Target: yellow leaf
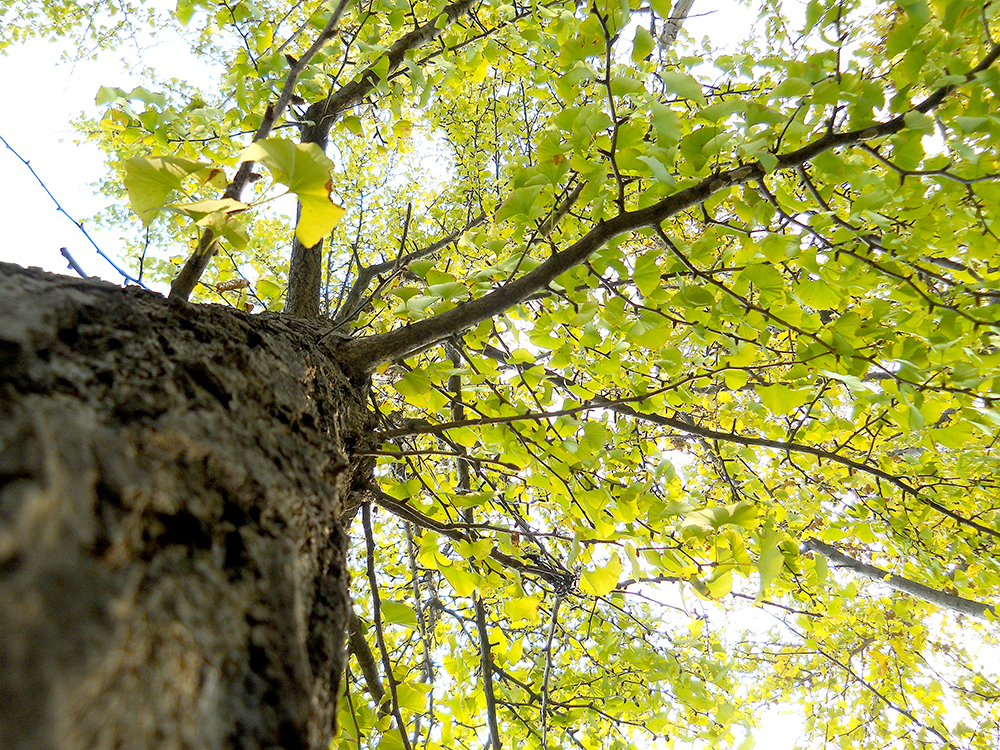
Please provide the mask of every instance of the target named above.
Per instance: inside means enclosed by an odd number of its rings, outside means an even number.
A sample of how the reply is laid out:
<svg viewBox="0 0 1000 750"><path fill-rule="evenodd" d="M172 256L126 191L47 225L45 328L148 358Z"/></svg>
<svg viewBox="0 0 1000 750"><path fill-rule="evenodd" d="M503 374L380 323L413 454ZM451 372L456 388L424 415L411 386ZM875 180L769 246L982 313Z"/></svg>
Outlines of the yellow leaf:
<svg viewBox="0 0 1000 750"><path fill-rule="evenodd" d="M604 596L610 593L617 585L623 567L620 557L614 551L610 560L605 566L592 570L587 570L582 573L579 587L582 593L598 596Z"/></svg>
<svg viewBox="0 0 1000 750"><path fill-rule="evenodd" d="M316 193L310 192L298 193L301 204L301 211L298 223L296 227L296 236L304 247L312 247L319 243L340 221L346 213L346 209L331 200L330 189L333 183L327 182L324 190Z"/></svg>
<svg viewBox="0 0 1000 750"><path fill-rule="evenodd" d="M245 160L258 162L267 168L275 181L287 186L289 190L297 195L301 204L301 211L296 229L296 236L305 247L312 247L320 242L344 216L346 209L331 200L332 183L330 173L334 164L319 146L313 143L296 143L287 139L274 138L256 142L245 148L242 155Z"/></svg>
<svg viewBox="0 0 1000 750"><path fill-rule="evenodd" d="M536 596L525 596L506 600L504 604L504 610L507 617L511 620L512 624L517 624L523 621L527 621L531 623L537 622L539 618L538 614L541 601L541 598Z"/></svg>
<svg viewBox="0 0 1000 750"><path fill-rule="evenodd" d="M470 596L475 590L480 581L480 577L474 572L456 564L450 565L440 565L439 570L449 582L458 596Z"/></svg>

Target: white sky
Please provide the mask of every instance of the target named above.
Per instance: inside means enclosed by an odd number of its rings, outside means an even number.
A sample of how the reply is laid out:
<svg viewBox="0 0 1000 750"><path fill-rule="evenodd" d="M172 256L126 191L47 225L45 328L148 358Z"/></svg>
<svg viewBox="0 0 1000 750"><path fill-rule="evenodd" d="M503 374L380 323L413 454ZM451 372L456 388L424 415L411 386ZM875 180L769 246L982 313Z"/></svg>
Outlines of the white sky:
<svg viewBox="0 0 1000 750"><path fill-rule="evenodd" d="M94 61L61 63L62 46L44 41L34 41L0 55L0 101L7 103L8 116L0 120L0 134L21 157L27 160L68 214L85 225L98 246L109 256L119 262L121 243L113 233L91 231L86 220L104 208L104 199L91 187L105 172L102 153L92 145L75 143L78 137L70 122L82 113L100 115L94 99L100 85L117 86L129 90L143 82L120 62L118 52L104 54ZM0 142L0 222L3 228L0 261L40 267L56 273L72 273L58 250L65 246L87 273L119 284L123 278L99 255L72 221L60 212L27 168ZM168 43L157 42L135 55L142 65L157 66L164 70L199 69L185 47L176 42Z"/></svg>

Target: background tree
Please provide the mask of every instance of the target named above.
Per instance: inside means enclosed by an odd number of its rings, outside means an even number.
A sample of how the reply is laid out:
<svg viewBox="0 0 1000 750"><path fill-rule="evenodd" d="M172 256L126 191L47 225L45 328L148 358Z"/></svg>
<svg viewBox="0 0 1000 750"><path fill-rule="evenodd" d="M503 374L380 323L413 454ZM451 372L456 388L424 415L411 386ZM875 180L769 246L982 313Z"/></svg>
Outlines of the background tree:
<svg viewBox="0 0 1000 750"><path fill-rule="evenodd" d="M112 222L126 200L144 228L135 251L165 248L147 272L171 283L170 300L9 271L5 357L4 631L6 704L4 738L28 746L203 746L472 747L748 746L762 705L797 703L806 720L801 746L991 748L1000 736L995 664L998 520L998 164L996 5L965 0L810 0L793 19L770 0L738 54L718 54L683 37L692 2L496 3L182 3L149 21L185 29L197 50L224 72L216 88L155 78L141 90L101 89L104 118L84 127L109 153ZM32 33L75 34L108 45L144 18L127 4L12 3L5 41ZM265 207L280 184L299 197L295 231ZM285 311L258 315L186 304L188 298Z"/></svg>

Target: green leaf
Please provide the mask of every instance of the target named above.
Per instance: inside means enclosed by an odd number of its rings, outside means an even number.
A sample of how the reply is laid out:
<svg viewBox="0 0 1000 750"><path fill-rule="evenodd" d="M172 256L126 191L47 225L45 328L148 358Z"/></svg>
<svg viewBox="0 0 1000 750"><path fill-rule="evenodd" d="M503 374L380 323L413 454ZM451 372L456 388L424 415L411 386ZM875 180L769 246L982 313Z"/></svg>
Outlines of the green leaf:
<svg viewBox="0 0 1000 750"><path fill-rule="evenodd" d="M409 403L415 406L422 407L429 405L433 393L432 382L424 370L415 369L409 372L392 386Z"/></svg>
<svg viewBox="0 0 1000 750"><path fill-rule="evenodd" d="M785 285L784 280L779 271L772 264L757 264L749 266L743 270L741 275L750 280L763 293L767 294L766 299L771 298L782 291Z"/></svg>
<svg viewBox="0 0 1000 750"><path fill-rule="evenodd" d="M778 544L782 537L781 533L777 531L769 531L760 542L760 555L757 567L760 579L760 587L755 600L758 604L765 596L772 582L782 570L784 563L784 556L779 548Z"/></svg>
<svg viewBox="0 0 1000 750"><path fill-rule="evenodd" d="M427 695L433 687L429 684L409 681L408 682L398 683L396 687L399 706L413 712L423 712L427 706Z"/></svg>
<svg viewBox="0 0 1000 750"><path fill-rule="evenodd" d="M637 26L633 42L633 46L631 58L637 64L643 62L649 55L655 46L655 42L648 30L641 26Z"/></svg>
<svg viewBox="0 0 1000 750"><path fill-rule="evenodd" d="M268 279L262 278L257 281L255 290L258 297L276 300L281 296L283 289L279 285Z"/></svg>
<svg viewBox="0 0 1000 750"><path fill-rule="evenodd" d="M582 593L597 596L606 596L616 588L623 566L621 560L617 552L612 552L610 560L603 566L593 569L587 569L582 572L580 579L579 588Z"/></svg>
<svg viewBox="0 0 1000 750"><path fill-rule="evenodd" d="M673 175L671 175L663 161L647 155L639 155L637 159L649 166L653 175L658 181L667 185L674 185L675 181Z"/></svg>
<svg viewBox="0 0 1000 750"><path fill-rule="evenodd" d="M648 296L661 286L661 274L657 263L660 253L652 250L644 253L637 258L633 275L633 280L640 291L644 296Z"/></svg>
<svg viewBox="0 0 1000 750"><path fill-rule="evenodd" d="M700 105L705 105L705 98L700 84L690 75L676 71L668 71L660 74L661 81L666 91L684 99L688 99L693 101Z"/></svg>
<svg viewBox="0 0 1000 750"><path fill-rule="evenodd" d="M706 508L688 513L679 526L687 536L704 538L709 534L725 525L733 525L751 528L755 526L758 516L758 510L754 504L745 501L741 501L736 504Z"/></svg>
<svg viewBox="0 0 1000 750"><path fill-rule="evenodd" d="M334 165L318 145L311 143L298 143L285 139L274 138L253 143L244 150L242 155L245 160L258 162L267 167L275 181L285 185L290 191L298 196L301 206L301 212L296 228L296 235L304 247L312 247L319 243L342 219L347 210L332 201L332 182L330 173Z"/></svg>
<svg viewBox="0 0 1000 750"><path fill-rule="evenodd" d="M540 215L542 210L539 206L533 213L532 209L539 194L544 187L540 185L530 185L512 191L506 200L498 210L496 214L496 221L503 221L507 219L516 217L525 219Z"/></svg>
<svg viewBox="0 0 1000 750"><path fill-rule="evenodd" d="M101 86L95 98L95 105L102 106L115 102L127 100L127 94L122 88Z"/></svg>
<svg viewBox="0 0 1000 750"><path fill-rule="evenodd" d="M178 204L172 208L189 216L199 225L206 226L212 223L209 219L212 215L221 214L226 215L245 211L249 206L229 198L222 199L209 199L192 203Z"/></svg>
<svg viewBox="0 0 1000 750"><path fill-rule="evenodd" d="M805 389L798 390L779 384L763 387L757 387L756 391L760 398L763 405L773 414L784 415L791 414L794 410L810 401L812 396L811 390Z"/></svg>
<svg viewBox="0 0 1000 750"><path fill-rule="evenodd" d="M381 607L382 619L385 624L400 625L415 630L419 627L415 612L408 605L391 600L381 600Z"/></svg>
<svg viewBox="0 0 1000 750"><path fill-rule="evenodd" d="M405 746L400 736L398 729L393 728L383 733L381 738L377 746L377 750L405 750Z"/></svg>
<svg viewBox="0 0 1000 750"><path fill-rule="evenodd" d="M215 169L210 165L187 159L165 156L167 157L132 157L125 162L125 176L123 181L129 198L131 208L146 227L150 224L158 212L164 208L168 196L175 190L180 190L185 179L192 175L200 175L205 178Z"/></svg>
<svg viewBox="0 0 1000 750"><path fill-rule="evenodd" d="M800 97L808 94L812 87L811 81L801 78L790 78L775 86L770 95L776 98L787 98Z"/></svg>
<svg viewBox="0 0 1000 750"><path fill-rule="evenodd" d="M657 138L657 145L661 148L668 150L676 146L681 138L681 121L678 113L660 102L653 102L651 109L651 123L656 132Z"/></svg>
<svg viewBox="0 0 1000 750"><path fill-rule="evenodd" d="M916 111L911 111L904 114L904 120L906 127L926 135L933 135L935 131L934 119L930 116Z"/></svg>
<svg viewBox="0 0 1000 750"><path fill-rule="evenodd" d="M476 589L480 582L480 576L466 567L457 563L449 565L439 565L439 569L446 579L451 585L457 595L461 597L470 596Z"/></svg>

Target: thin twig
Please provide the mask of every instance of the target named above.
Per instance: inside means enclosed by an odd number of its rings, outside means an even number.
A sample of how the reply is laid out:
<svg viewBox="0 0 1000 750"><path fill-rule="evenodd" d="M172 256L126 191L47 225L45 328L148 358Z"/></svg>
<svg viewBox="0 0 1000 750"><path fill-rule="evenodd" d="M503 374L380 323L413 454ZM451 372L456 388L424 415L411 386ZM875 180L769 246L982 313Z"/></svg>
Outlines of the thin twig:
<svg viewBox="0 0 1000 750"><path fill-rule="evenodd" d="M494 691L492 666L493 662L484 605L479 595L473 591L473 601L480 647L481 674L486 705L491 750L501 750L501 742L499 733L496 701ZM462 398L462 377L457 373L449 377L448 385L451 393L451 403L452 419L457 420L463 419L465 414ZM471 480L469 470L469 462L463 450L455 456L456 465L457 487L459 493L469 493L471 489ZM457 368L462 364L460 351L450 343L444 348L453 365ZM474 518L472 508L467 508L463 514L465 523L472 527ZM469 537L473 540L477 537L470 527Z"/></svg>
<svg viewBox="0 0 1000 750"><path fill-rule="evenodd" d="M412 200L407 205L402 235L396 261L397 267L398 267L400 259L403 257L410 225L412 213Z"/></svg>
<svg viewBox="0 0 1000 750"><path fill-rule="evenodd" d="M381 618L380 603L374 558L375 545L372 528L370 502L365 502L362 506L362 519L367 551L367 570L373 606L373 616L376 632L376 639L382 659L387 682L389 686L392 700L392 713L396 721L403 745L405 750L412 750L402 719L399 706L396 681L392 671L392 663L385 643Z"/></svg>
<svg viewBox="0 0 1000 750"><path fill-rule="evenodd" d="M358 749L360 750L361 746L360 741L361 737L361 733L356 713L351 696L350 685L350 669L348 665L346 670L345 689L345 693L355 730L355 743Z"/></svg>
<svg viewBox="0 0 1000 750"><path fill-rule="evenodd" d="M343 304L339 308L332 324L335 331L355 318L371 300L371 296L367 301L362 301L362 297L373 279L380 274L397 272L411 262L432 254L456 241L466 232L484 222L487 218L485 214L481 214L466 225L429 245L398 258L394 261L388 261L372 266L362 267L359 259L355 259L359 268L356 280L347 294Z"/></svg>
<svg viewBox="0 0 1000 750"><path fill-rule="evenodd" d="M428 697L428 712L430 716L429 723L433 727L433 690L435 674L433 662L431 638L428 632L428 625L423 603L419 577L419 571L416 556L416 543L413 531L413 523L404 520L403 524L407 540L407 546L408 560L413 584L415 610L419 627L424 659L423 666L425 682L431 686Z"/></svg>
<svg viewBox="0 0 1000 750"><path fill-rule="evenodd" d="M563 598L562 593L557 593L555 597L545 651L545 665L541 690L541 744L542 750L548 750L547 737L547 713L549 698L549 683L552 661L552 649L557 621L558 611Z"/></svg>
<svg viewBox="0 0 1000 750"><path fill-rule="evenodd" d="M83 278L88 278L88 276L74 259L66 247L61 247L60 252L68 262L69 267L76 272Z"/></svg>
<svg viewBox="0 0 1000 750"><path fill-rule="evenodd" d="M144 266L147 252L149 245L149 241L150 230L148 225L145 230L145 235L143 248L139 259L138 270L138 278L141 284L144 271Z"/></svg>

